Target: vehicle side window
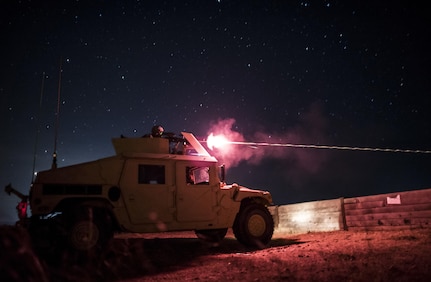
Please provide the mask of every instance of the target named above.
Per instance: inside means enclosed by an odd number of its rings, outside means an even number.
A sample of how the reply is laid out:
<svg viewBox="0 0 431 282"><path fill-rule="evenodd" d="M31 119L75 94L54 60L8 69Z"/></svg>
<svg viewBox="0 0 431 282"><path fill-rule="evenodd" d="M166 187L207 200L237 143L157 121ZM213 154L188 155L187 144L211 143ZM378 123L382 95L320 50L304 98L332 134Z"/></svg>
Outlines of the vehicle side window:
<svg viewBox="0 0 431 282"><path fill-rule="evenodd" d="M203 167L186 167L186 179L188 184L209 184L209 167L205 166L201 166Z"/></svg>
<svg viewBox="0 0 431 282"><path fill-rule="evenodd" d="M165 166L161 165L139 165L138 168L138 183L141 184L165 184Z"/></svg>

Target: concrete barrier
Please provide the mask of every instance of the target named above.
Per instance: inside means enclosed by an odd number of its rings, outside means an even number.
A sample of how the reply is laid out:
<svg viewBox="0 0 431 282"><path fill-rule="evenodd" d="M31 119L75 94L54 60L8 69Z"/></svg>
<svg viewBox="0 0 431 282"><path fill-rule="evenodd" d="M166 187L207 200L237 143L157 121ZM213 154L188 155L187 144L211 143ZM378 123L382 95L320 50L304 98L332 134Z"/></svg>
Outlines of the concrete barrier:
<svg viewBox="0 0 431 282"><path fill-rule="evenodd" d="M420 190L400 192L352 198L344 199L344 204L346 223L348 230L358 229L364 230L378 230L392 228L398 228L431 227L431 189Z"/></svg>
<svg viewBox="0 0 431 282"><path fill-rule="evenodd" d="M277 206L274 213L276 215L275 222L275 232L294 234L303 233L322 231L328 231L341 230L345 229L342 208L343 210L342 199L337 199L331 200L309 202L287 205Z"/></svg>
<svg viewBox="0 0 431 282"><path fill-rule="evenodd" d="M384 194L351 198L343 198L331 200L317 201L270 207L270 211L273 216L275 225L275 233L301 234L301 233L344 230L377 230L395 228L418 228L431 227L431 189L398 192Z"/></svg>

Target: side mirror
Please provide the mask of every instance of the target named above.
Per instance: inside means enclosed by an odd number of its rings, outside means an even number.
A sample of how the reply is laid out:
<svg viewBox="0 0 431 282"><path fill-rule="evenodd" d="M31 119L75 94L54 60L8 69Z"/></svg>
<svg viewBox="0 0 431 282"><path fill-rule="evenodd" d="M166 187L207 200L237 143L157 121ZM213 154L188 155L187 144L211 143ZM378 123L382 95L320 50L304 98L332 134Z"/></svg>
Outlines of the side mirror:
<svg viewBox="0 0 431 282"><path fill-rule="evenodd" d="M222 182L224 183L226 178L225 177L225 166L224 164L220 166L220 174L221 182Z"/></svg>

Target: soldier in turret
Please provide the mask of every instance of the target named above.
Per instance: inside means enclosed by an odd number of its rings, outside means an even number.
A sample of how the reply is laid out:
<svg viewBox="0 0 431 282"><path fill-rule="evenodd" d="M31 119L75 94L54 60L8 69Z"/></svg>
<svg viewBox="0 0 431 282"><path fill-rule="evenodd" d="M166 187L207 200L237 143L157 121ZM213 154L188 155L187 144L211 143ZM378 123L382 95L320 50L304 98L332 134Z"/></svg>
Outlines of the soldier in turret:
<svg viewBox="0 0 431 282"><path fill-rule="evenodd" d="M164 132L164 130L162 126L160 125L156 125L152 127L151 133L149 137L153 138L157 138L162 137L162 136Z"/></svg>

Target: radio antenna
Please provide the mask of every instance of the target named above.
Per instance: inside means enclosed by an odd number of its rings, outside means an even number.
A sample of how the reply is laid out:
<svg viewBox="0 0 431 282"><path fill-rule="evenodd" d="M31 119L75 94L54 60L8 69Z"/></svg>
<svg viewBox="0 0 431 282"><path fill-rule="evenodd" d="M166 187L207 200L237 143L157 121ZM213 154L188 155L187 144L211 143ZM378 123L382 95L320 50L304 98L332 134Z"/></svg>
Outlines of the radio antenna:
<svg viewBox="0 0 431 282"><path fill-rule="evenodd" d="M31 183L34 183L35 169L37 154L38 143L40 130L40 122L39 118L41 113L43 96L44 91L45 73L44 71L42 74L41 88L40 92L39 107L38 113L36 117L36 126L35 139L34 152L33 159L32 178Z"/></svg>
<svg viewBox="0 0 431 282"><path fill-rule="evenodd" d="M60 105L61 91L61 87L62 67L62 57L60 57L59 76L58 86L57 101L56 117L55 124L55 128L54 145L53 158L52 165L51 169L56 169L57 167L57 143L58 139L59 121Z"/></svg>

